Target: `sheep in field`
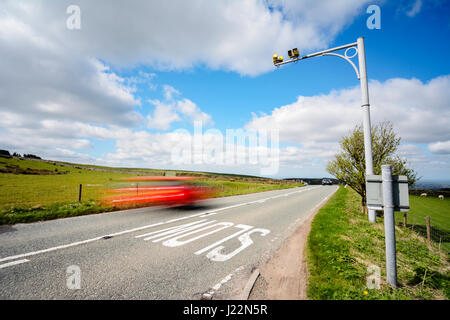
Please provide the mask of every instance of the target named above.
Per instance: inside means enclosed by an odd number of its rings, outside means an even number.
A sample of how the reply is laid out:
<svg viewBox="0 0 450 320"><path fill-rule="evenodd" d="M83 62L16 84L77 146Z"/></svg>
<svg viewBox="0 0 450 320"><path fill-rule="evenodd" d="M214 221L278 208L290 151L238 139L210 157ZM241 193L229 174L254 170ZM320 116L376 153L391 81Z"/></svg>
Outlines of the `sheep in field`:
<svg viewBox="0 0 450 320"><path fill-rule="evenodd" d="M444 200L444 195L440 195L438 196L440 200Z"/></svg>
<svg viewBox="0 0 450 320"><path fill-rule="evenodd" d="M426 193L423 193L419 196L424 197L428 196L427 195Z"/></svg>

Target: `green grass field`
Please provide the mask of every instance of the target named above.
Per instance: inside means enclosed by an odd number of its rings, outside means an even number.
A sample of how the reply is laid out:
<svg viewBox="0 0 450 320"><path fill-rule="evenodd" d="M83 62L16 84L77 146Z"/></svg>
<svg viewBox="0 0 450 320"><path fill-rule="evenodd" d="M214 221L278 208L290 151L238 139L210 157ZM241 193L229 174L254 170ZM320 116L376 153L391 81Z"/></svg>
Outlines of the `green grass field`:
<svg viewBox="0 0 450 320"><path fill-rule="evenodd" d="M164 175L165 171L171 174L196 176L201 177L196 183L216 188L218 192L215 196L228 196L303 186L301 184L249 176L183 171L169 171L148 169L114 168L73 164L57 162L0 158L0 224L9 224L21 222L30 222L84 214L96 213L113 210L113 208L101 207L98 202L106 190L118 179L140 175ZM82 184L81 203L78 202L80 184ZM14 171L21 173L4 173ZM130 183L130 187L136 184Z"/></svg>
<svg viewBox="0 0 450 320"><path fill-rule="evenodd" d="M0 158L0 165L15 165L25 168L44 170L48 170L54 172L68 172L64 174L45 174L41 175L33 174L22 174L0 173L0 209L15 207L25 207L42 206L62 202L78 201L79 192L79 185L83 184L82 196L83 200L95 200L99 198L103 186L117 179L129 176L133 176L131 174L88 170L71 167L64 167L44 162L31 160L5 159Z"/></svg>
<svg viewBox="0 0 450 320"><path fill-rule="evenodd" d="M319 212L314 219L308 239L307 250L308 269L310 273L307 292L310 299L338 300L345 299L351 300L404 299L446 299L450 298L449 274L450 266L447 253L439 249L436 243L429 245L421 235L408 228L396 226L397 256L397 268L399 288L395 290L390 288L386 283L383 218L378 218L375 224L369 223L366 214L360 213L360 198L352 189L341 187L337 192ZM367 289L367 268L372 265L377 266L381 269L381 289ZM415 206L416 211L420 206Z"/></svg>
<svg viewBox="0 0 450 320"><path fill-rule="evenodd" d="M410 210L407 214L407 224L408 228L411 228L426 237L426 216L430 216L431 232L431 237L433 241L442 245L445 250L450 251L450 199L439 200L437 197L428 197L410 196ZM396 216L396 222L399 226L403 224L403 213L397 211Z"/></svg>

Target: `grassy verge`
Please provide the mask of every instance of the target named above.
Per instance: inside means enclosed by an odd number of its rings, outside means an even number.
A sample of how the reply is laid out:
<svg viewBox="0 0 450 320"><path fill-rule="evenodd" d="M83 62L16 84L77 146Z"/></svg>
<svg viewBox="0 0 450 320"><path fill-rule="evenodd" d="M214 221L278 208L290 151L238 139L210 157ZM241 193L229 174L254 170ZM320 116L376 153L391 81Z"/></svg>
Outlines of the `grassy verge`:
<svg viewBox="0 0 450 320"><path fill-rule="evenodd" d="M0 225L5 224L26 223L49 220L66 217L71 217L112 211L117 209L110 207L106 207L100 206L96 201L90 200L92 201L77 202L57 203L41 207L35 207L31 208L25 207L16 207L6 210L0 211Z"/></svg>
<svg viewBox="0 0 450 320"><path fill-rule="evenodd" d="M307 257L309 273L308 294L309 299L343 299L347 300L362 299L448 299L450 295L449 282L449 264L448 257L445 252L439 250L434 244L427 246L424 238L407 228L396 227L398 276L399 288L394 291L386 284L383 219L379 218L376 224L369 223L365 214L360 213L360 197L350 189L341 187L323 208L318 213L313 221L307 244ZM367 278L367 268L372 265L378 266L381 270L381 289L368 289L366 284Z"/></svg>

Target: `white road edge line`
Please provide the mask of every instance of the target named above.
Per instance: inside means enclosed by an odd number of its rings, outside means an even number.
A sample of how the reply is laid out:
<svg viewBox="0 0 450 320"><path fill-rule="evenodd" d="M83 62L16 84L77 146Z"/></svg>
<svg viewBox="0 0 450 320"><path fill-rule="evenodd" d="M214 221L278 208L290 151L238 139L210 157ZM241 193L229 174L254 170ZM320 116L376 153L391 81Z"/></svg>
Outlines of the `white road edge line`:
<svg viewBox="0 0 450 320"><path fill-rule="evenodd" d="M236 268L233 272L229 274L218 283L211 288L210 288L208 292L203 293L202 297L206 299L212 299L212 298L216 291L220 289L221 286L231 280L235 273L236 273L244 269L244 266L239 266L241 267Z"/></svg>
<svg viewBox="0 0 450 320"><path fill-rule="evenodd" d="M49 248L17 255L1 258L0 262L2 262L22 258L44 253L46 253L58 250L76 246L81 245L100 240L107 236L111 237L121 235L138 231L160 225L167 224L172 222L186 219L194 217L201 217L206 214L211 215L215 214L218 212L250 204L256 203L260 203L261 200L266 200L278 198L285 195L276 195L278 196L269 197L264 199L256 200L239 204L216 209L209 211L205 211L200 213L177 219L172 219L167 221L135 228L107 235L105 235L86 240L75 242L68 244ZM313 190L320 187L310 187L312 188L298 190L296 193Z"/></svg>
<svg viewBox="0 0 450 320"><path fill-rule="evenodd" d="M30 261L27 259L21 259L23 260L19 260L3 264L0 265L0 269L16 265L24 263Z"/></svg>

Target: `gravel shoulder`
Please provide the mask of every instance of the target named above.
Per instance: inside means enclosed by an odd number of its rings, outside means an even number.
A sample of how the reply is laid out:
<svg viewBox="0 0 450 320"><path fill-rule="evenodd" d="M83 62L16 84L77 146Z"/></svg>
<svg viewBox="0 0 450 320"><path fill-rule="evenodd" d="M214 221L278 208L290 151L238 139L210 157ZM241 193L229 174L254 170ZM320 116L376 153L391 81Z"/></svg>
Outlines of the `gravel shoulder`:
<svg viewBox="0 0 450 320"><path fill-rule="evenodd" d="M248 300L307 300L307 288L308 270L306 260L306 254L305 250L308 237L314 217L319 210L334 193L333 192L310 212L310 213L303 221L298 224L292 234L285 240L281 246L266 263L258 267L260 274L256 281L250 294Z"/></svg>

